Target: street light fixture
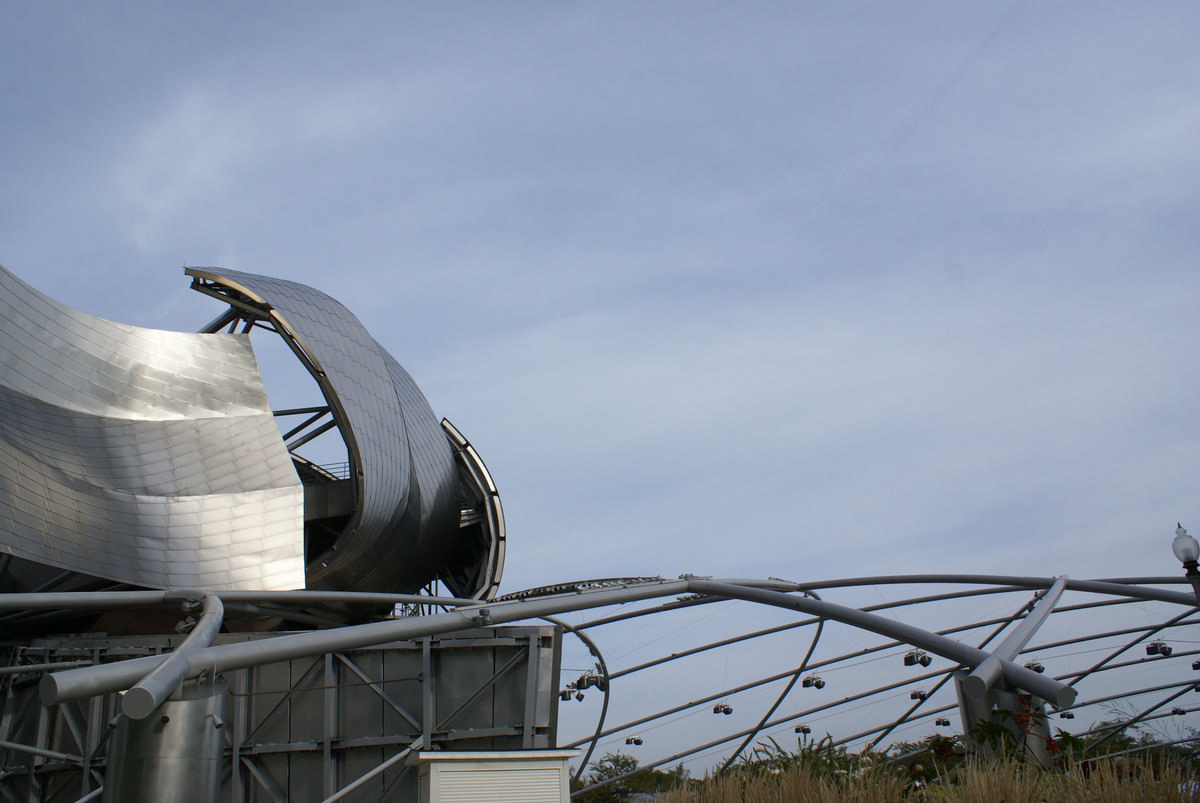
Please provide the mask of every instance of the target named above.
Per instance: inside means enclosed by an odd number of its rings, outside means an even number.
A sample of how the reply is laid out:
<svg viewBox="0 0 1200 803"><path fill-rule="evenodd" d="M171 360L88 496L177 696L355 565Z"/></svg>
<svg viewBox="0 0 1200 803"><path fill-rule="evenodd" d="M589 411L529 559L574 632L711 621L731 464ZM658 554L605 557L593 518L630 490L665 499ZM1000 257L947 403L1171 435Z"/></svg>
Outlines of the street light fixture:
<svg viewBox="0 0 1200 803"><path fill-rule="evenodd" d="M809 726L801 724L794 727L794 731L797 736L798 749L802 752L804 751L806 741L811 731Z"/></svg>
<svg viewBox="0 0 1200 803"><path fill-rule="evenodd" d="M1200 569L1197 564L1200 559L1200 543L1183 528L1181 523L1177 523L1177 527L1175 537L1172 543L1172 551L1182 564L1185 570L1185 575L1192 586L1198 603L1200 603Z"/></svg>
<svg viewBox="0 0 1200 803"><path fill-rule="evenodd" d="M921 650L917 649L913 649L906 654L904 658L904 666L913 666L919 663L923 667L928 667L931 663L932 659L928 654Z"/></svg>

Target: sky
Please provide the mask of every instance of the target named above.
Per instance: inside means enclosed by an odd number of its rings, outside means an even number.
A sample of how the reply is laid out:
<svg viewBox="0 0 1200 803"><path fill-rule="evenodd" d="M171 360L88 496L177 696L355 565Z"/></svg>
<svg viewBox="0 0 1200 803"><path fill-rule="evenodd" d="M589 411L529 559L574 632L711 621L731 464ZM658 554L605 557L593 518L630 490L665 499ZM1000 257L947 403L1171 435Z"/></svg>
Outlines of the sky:
<svg viewBox="0 0 1200 803"><path fill-rule="evenodd" d="M304 282L340 299L413 375L438 415L448 417L477 446L500 488L510 535L503 591L586 577L695 574L810 579L938 571L1085 577L1176 575L1169 546L1177 520L1200 533L1196 348L1200 334L1200 8L1191 2L663 3L353 3L56 4L8 2L0 42L0 264L51 297L89 313L134 325L195 331L221 309L188 287L183 265L216 265ZM271 395L282 407L309 390L284 384Z"/></svg>

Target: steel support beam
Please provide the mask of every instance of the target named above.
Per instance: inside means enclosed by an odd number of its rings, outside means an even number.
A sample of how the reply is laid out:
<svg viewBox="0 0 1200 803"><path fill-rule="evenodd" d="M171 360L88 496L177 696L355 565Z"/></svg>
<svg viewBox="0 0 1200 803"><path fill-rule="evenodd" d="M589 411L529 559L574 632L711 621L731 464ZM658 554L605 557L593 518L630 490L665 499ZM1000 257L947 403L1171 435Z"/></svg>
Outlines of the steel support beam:
<svg viewBox="0 0 1200 803"><path fill-rule="evenodd" d="M1042 625L1053 610L1066 586L1067 577L1059 577L1049 589L1044 593L1033 609L1005 640L1000 643L982 663L976 665L972 672L962 681L964 693L972 697L982 697L993 687L1003 674L1004 662L1012 662L1020 653L1023 648ZM1058 706L1070 705L1069 702Z"/></svg>
<svg viewBox="0 0 1200 803"><path fill-rule="evenodd" d="M286 635L267 639L188 650L186 678L293 658L439 634L660 597L693 594L749 601L809 613L900 640L973 668L987 660L991 653L925 630L853 608L796 595L797 585L780 581L740 580L717 581L692 578L682 580L640 583L617 588L479 605L417 618L384 621L329 630ZM126 689L166 659L161 655L45 675L40 684L41 698L46 705ZM1008 661L1001 661L1001 674L1007 682L1063 707L1072 704L1076 694L1072 688ZM1132 589L1117 584L1088 582L1090 591L1101 585L1107 593L1129 594ZM1044 578L1020 578L1020 585L1046 587L1054 583Z"/></svg>
<svg viewBox="0 0 1200 803"><path fill-rule="evenodd" d="M754 601L813 614L908 643L971 667L975 667L992 657L991 653L925 630L853 608L815 599L784 594L777 591L736 586L708 581L691 581L691 588L694 592ZM1010 661L1000 660L1001 675L1013 686L1024 689L1061 707L1070 706L1076 696L1076 690Z"/></svg>
<svg viewBox="0 0 1200 803"><path fill-rule="evenodd" d="M180 687L189 670L188 656L195 650L209 647L221 628L223 617L223 606L219 597L211 593L204 593L203 598L203 614L183 643L121 697L121 710L129 719L140 720L146 718L161 705L163 701Z"/></svg>

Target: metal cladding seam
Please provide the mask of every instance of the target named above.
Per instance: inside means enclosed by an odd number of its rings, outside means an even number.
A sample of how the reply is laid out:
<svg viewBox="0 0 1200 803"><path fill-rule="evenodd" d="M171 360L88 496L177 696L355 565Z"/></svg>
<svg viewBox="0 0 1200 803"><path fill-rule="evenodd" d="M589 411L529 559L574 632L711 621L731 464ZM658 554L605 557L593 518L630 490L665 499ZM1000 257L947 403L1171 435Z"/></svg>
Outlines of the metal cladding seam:
<svg viewBox="0 0 1200 803"><path fill-rule="evenodd" d="M0 552L24 561L139 586L285 590L304 587L303 492L273 418L248 336L167 332L114 323L79 312L46 297L0 267ZM0 583L6 591L22 590L20 573L10 572Z"/></svg>
<svg viewBox="0 0 1200 803"><path fill-rule="evenodd" d="M217 268L188 268L187 274L228 286L270 307L273 319L301 346L311 361L347 445L356 491L355 511L331 550L309 562L306 579L309 588L413 592L436 578L457 544L459 483L453 453L435 414L411 377L377 342L350 311L326 294L295 282Z"/></svg>

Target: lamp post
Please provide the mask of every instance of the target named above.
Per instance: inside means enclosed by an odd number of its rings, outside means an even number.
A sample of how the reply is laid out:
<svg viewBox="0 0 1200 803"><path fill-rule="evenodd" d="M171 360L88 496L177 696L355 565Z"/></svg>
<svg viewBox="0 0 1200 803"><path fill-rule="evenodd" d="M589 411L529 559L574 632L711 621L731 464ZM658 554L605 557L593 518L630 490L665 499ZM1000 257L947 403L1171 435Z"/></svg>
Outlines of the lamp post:
<svg viewBox="0 0 1200 803"><path fill-rule="evenodd" d="M1185 574L1192 586L1199 605L1200 603L1200 568L1198 568L1198 559L1200 559L1200 543L1193 537L1178 522L1175 537L1172 544L1173 553L1181 562L1185 570Z"/></svg>

